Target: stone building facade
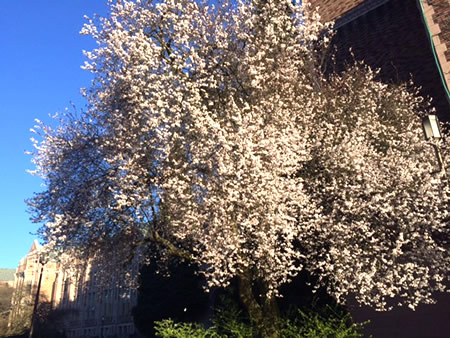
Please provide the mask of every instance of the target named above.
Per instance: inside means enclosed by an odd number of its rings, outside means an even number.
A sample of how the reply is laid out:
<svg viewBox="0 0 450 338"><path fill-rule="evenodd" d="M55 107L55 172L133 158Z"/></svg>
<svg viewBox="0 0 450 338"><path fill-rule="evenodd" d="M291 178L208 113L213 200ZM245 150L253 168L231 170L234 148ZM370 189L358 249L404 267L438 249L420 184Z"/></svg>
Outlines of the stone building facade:
<svg viewBox="0 0 450 338"><path fill-rule="evenodd" d="M68 269L57 263L49 262L42 266L40 262L42 248L37 241L34 241L29 253L21 260L15 274L12 308L9 319L9 327L13 326L16 322L25 320L30 326L31 320L31 315L41 273L42 273L39 303L48 305L52 310L59 311L63 314L63 320L60 329L64 331L68 338L74 337L93 338L125 338L140 337L134 325L131 310L136 303L137 297L136 290L126 286L120 273L115 270L108 274L109 278L106 282L98 277L100 267L93 261L82 270ZM137 267L132 273L137 274Z"/></svg>
<svg viewBox="0 0 450 338"><path fill-rule="evenodd" d="M110 273L105 281L104 274L100 276L99 266L92 262L84 269L76 273L62 270L58 273L55 285L54 308L66 311L65 330L68 338L77 337L87 337L124 338L141 337L134 326L131 311L137 300L137 291L133 288L128 287L115 271ZM136 268L132 273L136 276L138 272Z"/></svg>
<svg viewBox="0 0 450 338"><path fill-rule="evenodd" d="M31 314L36 294L40 276L42 272L40 295L40 302L50 302L53 295L53 288L58 265L54 263L48 263L43 268L40 262L40 252L42 248L40 244L35 240L27 255L21 259L16 270L13 286L14 290L11 302L11 311L9 317L9 326L18 321L22 321L29 322L31 318Z"/></svg>

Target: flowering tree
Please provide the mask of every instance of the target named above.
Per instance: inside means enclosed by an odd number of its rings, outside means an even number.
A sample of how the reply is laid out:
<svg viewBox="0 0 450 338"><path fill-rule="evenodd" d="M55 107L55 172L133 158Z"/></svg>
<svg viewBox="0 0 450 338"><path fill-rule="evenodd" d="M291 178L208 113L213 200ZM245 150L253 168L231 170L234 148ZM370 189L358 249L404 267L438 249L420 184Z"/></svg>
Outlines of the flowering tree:
<svg viewBox="0 0 450 338"><path fill-rule="evenodd" d="M46 189L29 201L36 222L44 222L39 231L51 249L82 257L115 251L115 262L128 259L139 246L156 245L161 256L174 254L195 262L211 286L226 286L234 276L240 279L240 298L264 337L276 336L276 297L280 286L305 269L318 277L318 286L326 284L330 293L343 302L346 295L352 292L360 302L384 309L389 299L398 295L401 304L415 305L431 301L431 291L443 289L449 262L445 245L448 190L443 174L433 174L434 159L426 156L429 146L422 139L419 114L424 101L401 86L388 86L375 80L376 73L358 64L339 74L324 75L324 51L329 47L328 26L320 23L316 13L287 1L263 0L220 1L217 6L193 0L138 1L112 3L110 17L88 22L82 31L98 41L98 48L86 54L89 60L84 67L96 75L92 88L86 94L91 105L78 116L63 116L57 130L40 124L41 143L36 141L35 170L47 183Z"/></svg>

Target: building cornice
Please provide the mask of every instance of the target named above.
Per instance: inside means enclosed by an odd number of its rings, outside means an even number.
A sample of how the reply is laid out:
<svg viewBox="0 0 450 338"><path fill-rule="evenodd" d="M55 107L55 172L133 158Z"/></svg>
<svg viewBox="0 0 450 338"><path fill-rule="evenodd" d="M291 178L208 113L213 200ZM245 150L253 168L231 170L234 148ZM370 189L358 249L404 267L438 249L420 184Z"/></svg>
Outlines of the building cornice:
<svg viewBox="0 0 450 338"><path fill-rule="evenodd" d="M334 27L337 29L360 17L377 8L378 7L383 5L392 0L367 0L362 3L346 12L336 19Z"/></svg>

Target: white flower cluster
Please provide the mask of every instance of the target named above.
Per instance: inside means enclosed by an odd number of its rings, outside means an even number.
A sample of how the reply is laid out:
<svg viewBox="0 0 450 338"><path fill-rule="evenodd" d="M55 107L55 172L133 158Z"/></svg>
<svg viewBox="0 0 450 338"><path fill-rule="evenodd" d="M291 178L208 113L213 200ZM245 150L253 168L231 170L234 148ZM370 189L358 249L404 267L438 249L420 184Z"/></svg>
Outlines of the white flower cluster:
<svg viewBox="0 0 450 338"><path fill-rule="evenodd" d="M402 87L389 87L376 81L372 70L357 65L338 75L323 75L320 55L329 44L328 25L321 24L316 13L287 1L221 1L219 6L204 1L174 0L147 2L137 0L111 4L111 16L85 25L82 32L91 35L98 43L98 49L86 53L88 60L84 67L97 75L87 95L90 103L89 110L78 117L65 117L59 129L41 128L43 139L34 155L37 171L47 181L47 189L30 201L36 220L47 222L39 231L54 248L65 250L71 249L85 256L112 249L123 252L124 261L140 245L154 241L188 251L205 275L210 286L224 286L234 277L249 271L266 286L266 298L278 295L279 286L289 281L303 269L309 269L340 301L351 291L360 302L384 308L391 297L400 296L403 302L414 306L419 302L430 302L430 290L442 289L449 262L443 239L449 233L444 221L448 214L448 189L442 177L432 180L433 159L427 157L417 115L422 101Z"/></svg>

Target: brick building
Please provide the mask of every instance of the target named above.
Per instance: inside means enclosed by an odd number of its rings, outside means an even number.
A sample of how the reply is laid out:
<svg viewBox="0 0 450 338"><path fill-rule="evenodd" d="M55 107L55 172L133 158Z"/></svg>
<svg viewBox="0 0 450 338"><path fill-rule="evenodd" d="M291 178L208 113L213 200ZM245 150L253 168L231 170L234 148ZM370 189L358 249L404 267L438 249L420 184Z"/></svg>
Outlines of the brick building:
<svg viewBox="0 0 450 338"><path fill-rule="evenodd" d="M308 0L314 7L318 6L323 21L335 20L336 35L333 41L337 47L337 57L339 65L353 60L349 51L351 47L355 60L363 60L372 67L381 69L380 77L382 81L398 83L407 82L412 78L415 86L421 87L421 95L432 97L432 103L441 119L450 121L450 103L448 93L450 85L450 2L446 0Z"/></svg>
<svg viewBox="0 0 450 338"><path fill-rule="evenodd" d="M421 95L432 97L432 102L441 120L450 121L450 104L448 92L450 85L450 0L308 0L314 7L318 6L323 21L335 20L336 34L333 41L336 46L338 66L354 60L349 50L351 47L355 60L363 60L373 68L381 68L380 79L385 82L400 83L412 80L416 86L421 87ZM360 307L354 302L349 302L349 307L356 321L370 320L371 323L367 325L366 334L376 337L428 337L448 337L450 330L450 296L446 294L436 294L437 305L420 305L414 312L408 308L397 308L390 312L377 312L367 307Z"/></svg>

